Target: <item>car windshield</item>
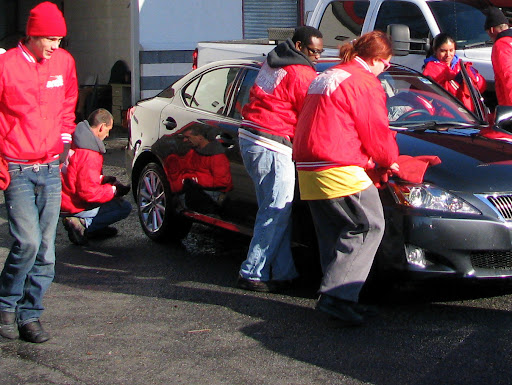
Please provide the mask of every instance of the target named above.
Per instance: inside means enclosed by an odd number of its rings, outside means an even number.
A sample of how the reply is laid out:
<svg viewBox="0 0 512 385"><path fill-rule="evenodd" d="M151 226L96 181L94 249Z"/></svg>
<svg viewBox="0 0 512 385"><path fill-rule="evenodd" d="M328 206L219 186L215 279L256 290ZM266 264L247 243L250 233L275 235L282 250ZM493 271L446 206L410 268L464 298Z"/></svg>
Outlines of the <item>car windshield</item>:
<svg viewBox="0 0 512 385"><path fill-rule="evenodd" d="M393 129L440 129L474 127L481 124L472 113L468 110L456 99L437 84L417 73L401 67L395 66L381 74L379 78L387 96L388 118Z"/></svg>
<svg viewBox="0 0 512 385"><path fill-rule="evenodd" d="M481 1L472 1L469 5L463 1L458 2L452 1L448 2L432 1L428 3L440 27L441 31L454 37L457 43L458 48L461 49L487 45L491 45L492 43L484 29L485 17L482 11L486 6L485 2Z"/></svg>
<svg viewBox="0 0 512 385"><path fill-rule="evenodd" d="M439 85L415 71L402 66L392 65L390 69L380 74L379 78L387 96L388 117L392 128L397 129L415 129L419 130L432 129L442 130L453 128L474 128L482 124L466 107ZM321 60L315 67L319 73L339 63L328 60Z"/></svg>

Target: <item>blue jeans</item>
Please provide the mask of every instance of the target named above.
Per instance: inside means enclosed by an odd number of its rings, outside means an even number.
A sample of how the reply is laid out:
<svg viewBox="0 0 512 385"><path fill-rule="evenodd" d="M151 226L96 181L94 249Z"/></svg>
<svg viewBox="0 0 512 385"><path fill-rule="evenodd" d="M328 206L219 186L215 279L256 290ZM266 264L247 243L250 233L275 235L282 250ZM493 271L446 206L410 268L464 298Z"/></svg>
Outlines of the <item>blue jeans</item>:
<svg viewBox="0 0 512 385"><path fill-rule="evenodd" d="M5 262L3 270L0 275L0 311L17 312L17 318L20 325L39 319L43 310L42 300L44 295L54 278L56 229L59 217L61 198L61 182L58 160L52 163L33 167L10 163L9 170L11 177L10 184L4 193L10 232L14 238L14 242Z"/></svg>
<svg viewBox="0 0 512 385"><path fill-rule="evenodd" d="M295 184L295 168L291 156L273 151L240 137L240 148L245 167L254 183L258 205L258 210L254 226L253 235L246 260L241 265L240 274L243 278L263 281L292 279L298 276L293 260L291 250L291 215Z"/></svg>
<svg viewBox="0 0 512 385"><path fill-rule="evenodd" d="M90 210L86 210L75 214L73 216L85 219L87 232L91 232L100 230L127 217L130 213L132 209L131 203L121 198L115 198L110 201L105 203L98 207Z"/></svg>

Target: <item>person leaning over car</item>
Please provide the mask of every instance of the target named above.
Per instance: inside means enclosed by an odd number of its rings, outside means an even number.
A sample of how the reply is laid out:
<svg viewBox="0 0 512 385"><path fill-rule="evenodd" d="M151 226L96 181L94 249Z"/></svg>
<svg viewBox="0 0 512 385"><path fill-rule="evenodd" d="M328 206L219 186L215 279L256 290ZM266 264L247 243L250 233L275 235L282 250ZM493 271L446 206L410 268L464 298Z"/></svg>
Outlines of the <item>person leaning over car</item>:
<svg viewBox="0 0 512 385"><path fill-rule="evenodd" d="M62 197L61 212L64 216L63 222L71 242L80 245L86 244L89 238L97 236L105 237L117 235L117 229L108 226L125 218L131 213L131 204L120 197L129 193L130 187L123 185L112 176L106 176L102 175L103 155L106 151L103 141L108 135L113 126L113 118L110 112L101 108L92 112L87 119L78 124L73 135L73 140L68 160L62 170L61 176L62 182Z"/></svg>
<svg viewBox="0 0 512 385"><path fill-rule="evenodd" d="M378 192L365 170L371 162L398 172L398 148L393 132L389 129L385 94L377 76L388 68L392 53L391 43L387 35L379 31L373 31L362 36L354 42L343 45L340 49L341 63L319 75L311 84L298 121L293 148L298 174L301 199L308 201L316 232L323 275L317 309L338 318L348 325L360 325L363 321L363 308L358 303L359 294L369 272L384 232L384 215Z"/></svg>
<svg viewBox="0 0 512 385"><path fill-rule="evenodd" d="M426 58L424 63L423 75L428 76L465 104L467 108L473 111L475 110L468 87L465 87L461 71L461 62L459 58L456 54L456 42L451 36L445 33L440 33L433 39L433 54ZM480 75L470 62L465 62L464 65L473 84L482 94L486 88L486 82L483 76Z"/></svg>
<svg viewBox="0 0 512 385"><path fill-rule="evenodd" d="M292 38L280 44L269 53L251 89L249 103L244 106L242 113L244 119L239 130L239 143L244 164L255 185L258 208L253 234L246 260L241 264L237 287L248 290L268 292L282 289L289 285L297 275L291 252L291 214L295 183L295 171L292 159L292 142L298 115L301 110L308 86L317 75L314 66L323 50L323 41L321 32L312 27L305 26L297 28Z"/></svg>
<svg viewBox="0 0 512 385"><path fill-rule="evenodd" d="M509 21L500 9L493 7L489 7L486 11L487 14L484 28L491 39L494 43L493 45L491 57L495 78L495 87L497 99L499 105L507 105L512 106L512 29L509 28Z"/></svg>
<svg viewBox="0 0 512 385"><path fill-rule="evenodd" d="M44 308L42 302L43 296L53 280L55 272L55 240L61 202L61 184L59 172L60 153L63 159L75 126L75 108L78 92L75 62L71 55L59 46L67 31L64 17L56 5L50 2L42 2L30 11L26 27L26 37L15 47L0 56L0 155L7 161L11 180L4 193L10 233L15 238L0 275L0 336L10 339L20 338L33 343L42 343L50 338L48 333L43 329L39 320Z"/></svg>

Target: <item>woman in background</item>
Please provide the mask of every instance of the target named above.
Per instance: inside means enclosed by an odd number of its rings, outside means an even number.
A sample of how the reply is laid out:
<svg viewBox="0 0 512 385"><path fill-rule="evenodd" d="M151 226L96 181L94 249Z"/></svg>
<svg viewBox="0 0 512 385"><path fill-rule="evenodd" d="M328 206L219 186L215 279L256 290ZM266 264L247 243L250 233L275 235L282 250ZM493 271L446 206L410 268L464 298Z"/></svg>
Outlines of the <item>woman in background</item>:
<svg viewBox="0 0 512 385"><path fill-rule="evenodd" d="M433 54L426 59L423 72L424 76L428 76L464 103L467 108L474 111L475 109L468 89L463 86L463 81L461 71L461 63L459 57L455 54L456 48L456 44L453 38L449 35L445 33L441 33L434 38L433 45ZM471 62L463 63L474 86L482 93L486 90L486 81L473 66Z"/></svg>

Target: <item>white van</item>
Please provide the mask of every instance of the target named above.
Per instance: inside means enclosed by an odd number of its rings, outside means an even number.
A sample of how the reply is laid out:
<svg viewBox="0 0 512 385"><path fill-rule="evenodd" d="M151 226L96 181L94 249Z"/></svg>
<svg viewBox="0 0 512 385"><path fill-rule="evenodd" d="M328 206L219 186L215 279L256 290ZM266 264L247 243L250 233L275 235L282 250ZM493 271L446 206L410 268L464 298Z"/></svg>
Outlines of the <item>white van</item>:
<svg viewBox="0 0 512 385"><path fill-rule="evenodd" d="M313 12L308 15L306 24L318 28L323 34L326 51L323 56L337 57L339 45L375 29L390 33L395 41L395 54L393 62L421 71L426 54L433 37L442 32L448 33L454 37L458 46L457 54L462 60L472 62L475 68L486 78L489 92L494 92L494 77L491 60L492 43L484 29L485 16L483 10L493 4L488 0L319 0ZM293 33L293 29L289 29L288 34L283 37L270 37L269 39L204 42L198 42L196 54L196 67L216 60L264 56L281 40Z"/></svg>
<svg viewBox="0 0 512 385"><path fill-rule="evenodd" d="M489 91L494 90L494 76L491 61L492 43L484 29L485 16L483 12L491 3L486 0L326 0L320 0L306 23L320 29L324 36L324 46L334 49L345 41L354 39L364 33L374 30L379 30L390 33L395 41L404 41L396 47L393 62L421 71L426 54L433 37L442 32L452 35L457 43L457 55L463 60L472 62L475 68L486 78Z"/></svg>

